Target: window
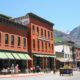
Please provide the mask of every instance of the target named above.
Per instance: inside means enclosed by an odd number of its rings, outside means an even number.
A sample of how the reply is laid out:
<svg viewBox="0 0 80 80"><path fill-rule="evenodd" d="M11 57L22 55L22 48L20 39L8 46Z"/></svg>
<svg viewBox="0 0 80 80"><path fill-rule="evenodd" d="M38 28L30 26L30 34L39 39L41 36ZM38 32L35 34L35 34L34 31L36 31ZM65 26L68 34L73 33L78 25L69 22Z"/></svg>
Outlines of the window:
<svg viewBox="0 0 80 80"><path fill-rule="evenodd" d="M33 35L35 32L35 26L33 24L32 29Z"/></svg>
<svg viewBox="0 0 80 80"><path fill-rule="evenodd" d="M50 32L48 30L48 38L50 38Z"/></svg>
<svg viewBox="0 0 80 80"><path fill-rule="evenodd" d="M53 50L53 43L52 45L52 52Z"/></svg>
<svg viewBox="0 0 80 80"><path fill-rule="evenodd" d="M5 34L5 44L8 44L9 40L9 38L8 34Z"/></svg>
<svg viewBox="0 0 80 80"><path fill-rule="evenodd" d="M40 43L38 39L38 51L40 48Z"/></svg>
<svg viewBox="0 0 80 80"><path fill-rule="evenodd" d="M33 47L35 50L35 40L33 38Z"/></svg>
<svg viewBox="0 0 80 80"><path fill-rule="evenodd" d="M45 42L45 48L47 51L47 42Z"/></svg>
<svg viewBox="0 0 80 80"><path fill-rule="evenodd" d="M1 42L1 31L0 33L0 44Z"/></svg>
<svg viewBox="0 0 80 80"><path fill-rule="evenodd" d="M37 33L39 36L39 28L37 26Z"/></svg>
<svg viewBox="0 0 80 80"><path fill-rule="evenodd" d="M50 42L49 44L49 50L50 48Z"/></svg>
<svg viewBox="0 0 80 80"><path fill-rule="evenodd" d="M44 32L45 34L45 38L46 36L46 30Z"/></svg>
<svg viewBox="0 0 80 80"><path fill-rule="evenodd" d="M44 44L42 40L42 50L44 50Z"/></svg>
<svg viewBox="0 0 80 80"><path fill-rule="evenodd" d="M20 46L20 37L18 37L18 46Z"/></svg>
<svg viewBox="0 0 80 80"><path fill-rule="evenodd" d="M41 36L43 36L43 29L41 29Z"/></svg>
<svg viewBox="0 0 80 80"><path fill-rule="evenodd" d="M53 33L51 31L51 38L53 38Z"/></svg>
<svg viewBox="0 0 80 80"><path fill-rule="evenodd" d="M14 37L15 36L11 35L11 45L14 45Z"/></svg>
<svg viewBox="0 0 80 80"><path fill-rule="evenodd" d="M23 47L26 47L26 38L23 38Z"/></svg>

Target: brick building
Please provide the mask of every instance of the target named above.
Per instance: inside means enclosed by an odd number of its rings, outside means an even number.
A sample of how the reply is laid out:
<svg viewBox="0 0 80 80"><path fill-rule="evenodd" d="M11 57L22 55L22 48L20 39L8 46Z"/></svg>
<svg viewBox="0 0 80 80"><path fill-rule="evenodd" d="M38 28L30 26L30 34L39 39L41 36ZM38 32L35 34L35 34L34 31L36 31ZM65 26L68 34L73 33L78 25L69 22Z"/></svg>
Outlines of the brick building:
<svg viewBox="0 0 80 80"><path fill-rule="evenodd" d="M11 20L7 17L3 15L0 15L0 69L4 68L11 67L11 66L13 63L15 67L16 64L18 64L21 71L23 67L21 66L23 65L25 69L27 67L26 62L28 60L30 60L30 58L28 54L27 55L28 51L28 48L27 43L28 45L27 40L27 34L28 28L25 26L18 23L16 23ZM26 64L23 64L24 63Z"/></svg>
<svg viewBox="0 0 80 80"><path fill-rule="evenodd" d="M28 13L27 15L12 19L8 19L0 18L0 26L1 36L2 38L0 38L2 42L1 41L0 49L4 51L6 54L6 52L13 56L15 58L14 54L18 55L18 56L20 59L21 61L20 63L20 61L16 59L16 64L17 62L20 66L24 66L19 64L21 63L22 61L22 64L28 68L35 66L36 68L36 66L40 66L42 69L47 68L53 69L54 63L54 46L53 39L54 41L53 34L53 26L54 24L36 15L32 13ZM24 60L24 55L27 57ZM23 58L22 60L20 57L21 57ZM8 42L7 43L7 44L4 43ZM3 37L2 36L3 34Z"/></svg>

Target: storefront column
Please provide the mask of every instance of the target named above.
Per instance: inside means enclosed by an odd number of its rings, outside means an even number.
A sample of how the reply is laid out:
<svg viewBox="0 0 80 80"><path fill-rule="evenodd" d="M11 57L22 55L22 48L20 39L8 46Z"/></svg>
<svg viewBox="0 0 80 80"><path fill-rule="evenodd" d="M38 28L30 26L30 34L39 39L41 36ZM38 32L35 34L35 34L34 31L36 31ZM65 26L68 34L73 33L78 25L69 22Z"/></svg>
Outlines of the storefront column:
<svg viewBox="0 0 80 80"><path fill-rule="evenodd" d="M48 62L47 61L48 61L46 57L46 68L48 67Z"/></svg>
<svg viewBox="0 0 80 80"><path fill-rule="evenodd" d="M44 70L44 57L42 57L42 67Z"/></svg>

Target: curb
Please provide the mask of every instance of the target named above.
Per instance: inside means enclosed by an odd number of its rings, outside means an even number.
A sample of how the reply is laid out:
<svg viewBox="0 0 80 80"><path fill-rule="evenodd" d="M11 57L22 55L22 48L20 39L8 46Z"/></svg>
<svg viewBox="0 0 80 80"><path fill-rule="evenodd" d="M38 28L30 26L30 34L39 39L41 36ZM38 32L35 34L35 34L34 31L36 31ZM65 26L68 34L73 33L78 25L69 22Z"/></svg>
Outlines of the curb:
<svg viewBox="0 0 80 80"><path fill-rule="evenodd" d="M6 75L0 75L0 78L12 78L21 77L25 77L36 76L40 76L44 74L45 73L35 73L31 74L18 74Z"/></svg>

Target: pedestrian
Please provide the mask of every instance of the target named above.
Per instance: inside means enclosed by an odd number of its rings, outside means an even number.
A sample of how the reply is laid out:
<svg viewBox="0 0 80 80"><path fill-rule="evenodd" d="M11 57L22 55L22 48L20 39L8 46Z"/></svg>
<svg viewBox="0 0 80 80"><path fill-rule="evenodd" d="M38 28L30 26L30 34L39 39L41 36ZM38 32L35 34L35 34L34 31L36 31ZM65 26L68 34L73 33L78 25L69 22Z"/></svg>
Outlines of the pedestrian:
<svg viewBox="0 0 80 80"><path fill-rule="evenodd" d="M56 67L54 66L53 71L54 75L56 72Z"/></svg>
<svg viewBox="0 0 80 80"><path fill-rule="evenodd" d="M18 63L15 67L15 72L18 73L19 72L19 68Z"/></svg>

